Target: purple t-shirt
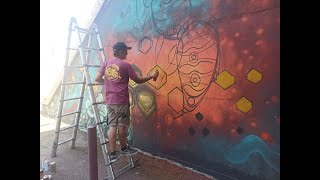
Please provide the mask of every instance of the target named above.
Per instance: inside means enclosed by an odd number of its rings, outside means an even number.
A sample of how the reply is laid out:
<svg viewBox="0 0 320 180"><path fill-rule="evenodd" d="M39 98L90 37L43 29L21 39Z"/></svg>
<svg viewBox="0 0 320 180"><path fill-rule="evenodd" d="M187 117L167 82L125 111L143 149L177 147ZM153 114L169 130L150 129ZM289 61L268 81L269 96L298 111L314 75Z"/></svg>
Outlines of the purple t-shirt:
<svg viewBox="0 0 320 180"><path fill-rule="evenodd" d="M129 99L128 84L129 78L134 79L138 76L137 75L130 64L122 60L115 58L114 58L103 62L103 63L100 69L99 68L99 73L103 74L104 76L104 81L106 104L129 104Z"/></svg>

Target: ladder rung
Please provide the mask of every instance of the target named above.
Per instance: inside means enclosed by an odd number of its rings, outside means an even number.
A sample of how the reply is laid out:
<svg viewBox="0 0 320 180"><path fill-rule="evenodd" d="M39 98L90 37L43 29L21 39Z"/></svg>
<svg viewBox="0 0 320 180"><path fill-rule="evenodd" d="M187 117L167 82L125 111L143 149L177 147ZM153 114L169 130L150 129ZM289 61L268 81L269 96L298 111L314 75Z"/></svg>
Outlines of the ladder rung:
<svg viewBox="0 0 320 180"><path fill-rule="evenodd" d="M74 50L78 51L80 49L78 48L67 48L67 50ZM82 50L89 51L91 50L85 49Z"/></svg>
<svg viewBox="0 0 320 180"><path fill-rule="evenodd" d="M97 50L98 51L103 50L103 48L99 49L100 48L95 48L82 46L79 46L79 48L81 48L85 50Z"/></svg>
<svg viewBox="0 0 320 180"><path fill-rule="evenodd" d="M99 68L102 66L100 65L88 65L86 64L82 66L65 66L65 68L77 68L90 67L94 67Z"/></svg>
<svg viewBox="0 0 320 180"><path fill-rule="evenodd" d="M76 48L67 48L67 50L75 50L76 51L80 49Z"/></svg>
<svg viewBox="0 0 320 180"><path fill-rule="evenodd" d="M75 84L85 84L85 82L68 82L66 83L62 83L62 85L66 85Z"/></svg>
<svg viewBox="0 0 320 180"><path fill-rule="evenodd" d="M110 142L108 141L110 140L108 140L104 142L99 145L104 145Z"/></svg>
<svg viewBox="0 0 320 180"><path fill-rule="evenodd" d="M81 28L76 26L75 28L79 30L79 32L84 33L95 34L95 31L93 31Z"/></svg>
<svg viewBox="0 0 320 180"><path fill-rule="evenodd" d="M117 177L123 173L131 168L131 164L129 162L129 164L115 172L114 175L116 177Z"/></svg>
<svg viewBox="0 0 320 180"><path fill-rule="evenodd" d="M103 85L103 83L88 83L87 86L94 86Z"/></svg>
<svg viewBox="0 0 320 180"><path fill-rule="evenodd" d="M100 65L93 65L85 64L82 66L86 67L84 66L89 67L97 67L98 68L102 66Z"/></svg>
<svg viewBox="0 0 320 180"><path fill-rule="evenodd" d="M63 66L66 68L83 68L83 66Z"/></svg>
<svg viewBox="0 0 320 180"><path fill-rule="evenodd" d="M73 138L66 140L59 143L57 144L60 145L69 141L73 140Z"/></svg>
<svg viewBox="0 0 320 180"><path fill-rule="evenodd" d="M110 164L105 164L105 166L108 166L112 164L113 162L108 163ZM104 179L104 180L109 178L109 176Z"/></svg>
<svg viewBox="0 0 320 180"><path fill-rule="evenodd" d="M97 102L91 104L93 105L104 104L106 102L104 101L100 102Z"/></svg>
<svg viewBox="0 0 320 180"><path fill-rule="evenodd" d="M74 114L79 113L81 112L79 111L74 111L76 112L65 113L67 114L62 114L61 117L62 117Z"/></svg>
<svg viewBox="0 0 320 180"><path fill-rule="evenodd" d="M76 97L74 98L70 98L62 100L59 100L60 102L72 100L78 99L82 99L84 97Z"/></svg>
<svg viewBox="0 0 320 180"><path fill-rule="evenodd" d="M98 123L96 123L96 125L100 125L107 122L108 121L102 121Z"/></svg>
<svg viewBox="0 0 320 180"><path fill-rule="evenodd" d="M64 127L59 130L60 133L61 131L69 129L73 127L76 127L76 125L72 125L70 126Z"/></svg>

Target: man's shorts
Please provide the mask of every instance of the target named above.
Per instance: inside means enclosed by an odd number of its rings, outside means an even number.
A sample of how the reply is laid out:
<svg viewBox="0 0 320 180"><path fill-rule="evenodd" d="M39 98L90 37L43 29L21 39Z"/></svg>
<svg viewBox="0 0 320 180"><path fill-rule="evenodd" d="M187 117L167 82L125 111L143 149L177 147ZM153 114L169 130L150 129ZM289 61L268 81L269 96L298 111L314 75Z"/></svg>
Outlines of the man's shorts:
<svg viewBox="0 0 320 180"><path fill-rule="evenodd" d="M130 110L129 105L124 105L120 104L122 105L105 105L107 106L108 116L108 122L109 126L117 126L115 125L129 126L130 124Z"/></svg>

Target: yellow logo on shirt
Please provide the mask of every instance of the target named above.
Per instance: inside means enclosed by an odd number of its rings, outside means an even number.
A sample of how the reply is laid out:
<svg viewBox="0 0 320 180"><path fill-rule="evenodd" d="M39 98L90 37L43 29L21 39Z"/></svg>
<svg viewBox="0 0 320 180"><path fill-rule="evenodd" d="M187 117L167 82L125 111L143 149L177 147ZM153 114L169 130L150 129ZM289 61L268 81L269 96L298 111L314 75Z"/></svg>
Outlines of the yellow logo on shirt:
<svg viewBox="0 0 320 180"><path fill-rule="evenodd" d="M121 78L119 71L119 67L118 66L114 64L111 64L107 66L106 69L105 75L109 80L113 81Z"/></svg>

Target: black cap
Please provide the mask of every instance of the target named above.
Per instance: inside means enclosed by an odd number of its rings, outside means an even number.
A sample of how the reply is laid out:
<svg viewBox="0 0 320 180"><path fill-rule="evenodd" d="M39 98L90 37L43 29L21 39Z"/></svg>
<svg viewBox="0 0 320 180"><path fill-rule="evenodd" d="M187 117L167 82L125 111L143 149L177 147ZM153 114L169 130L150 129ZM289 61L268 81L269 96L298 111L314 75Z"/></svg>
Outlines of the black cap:
<svg viewBox="0 0 320 180"><path fill-rule="evenodd" d="M133 47L129 47L123 42L118 42L113 46L113 50L114 52L122 50L129 50Z"/></svg>

